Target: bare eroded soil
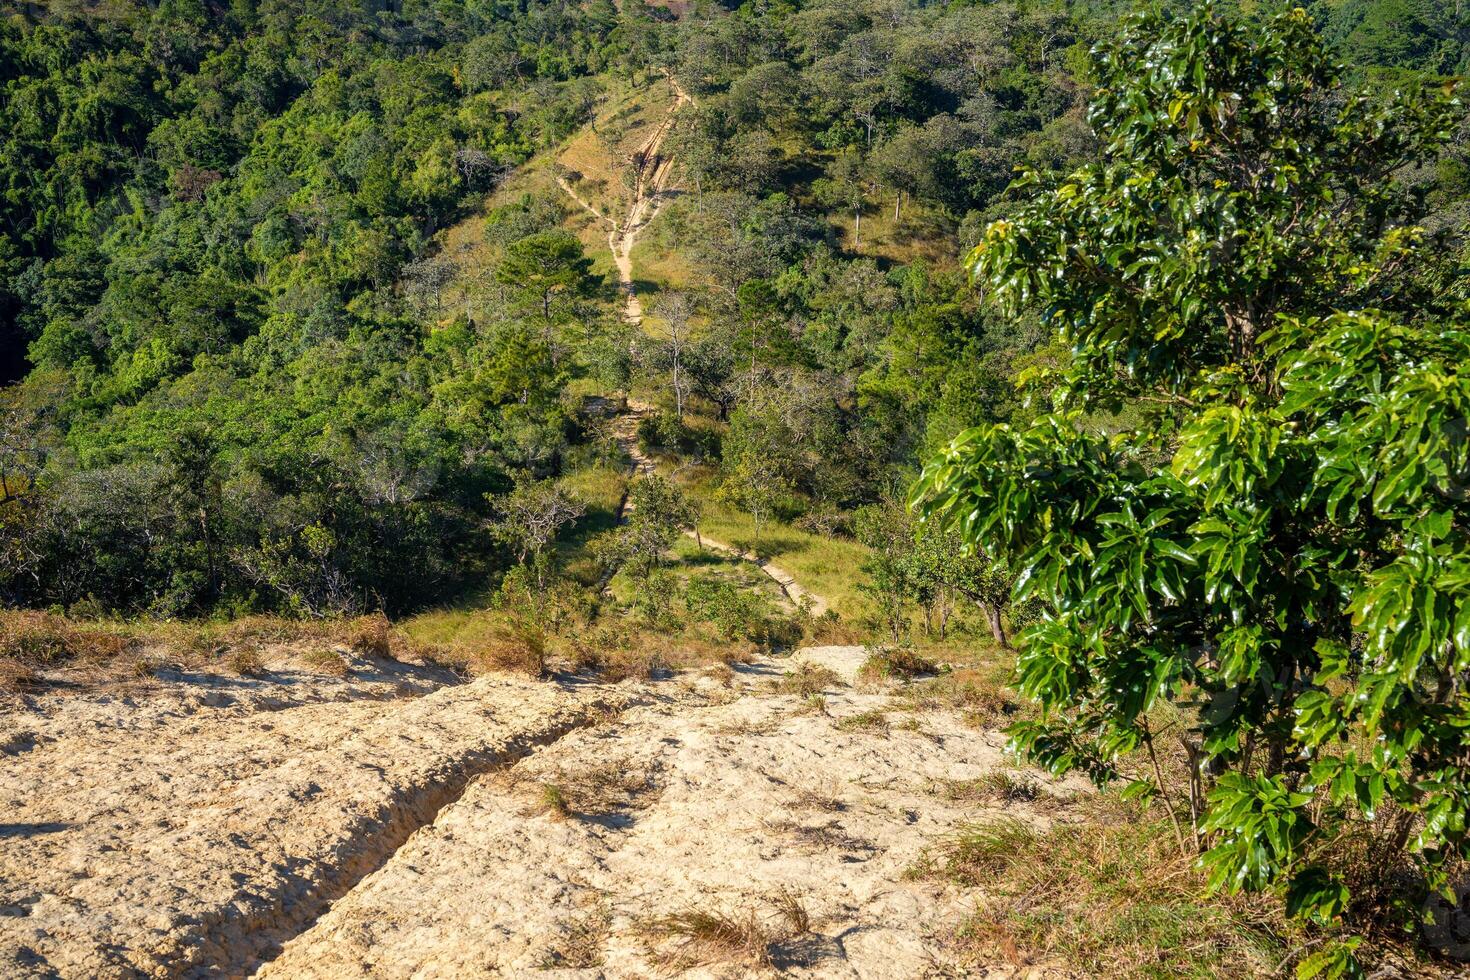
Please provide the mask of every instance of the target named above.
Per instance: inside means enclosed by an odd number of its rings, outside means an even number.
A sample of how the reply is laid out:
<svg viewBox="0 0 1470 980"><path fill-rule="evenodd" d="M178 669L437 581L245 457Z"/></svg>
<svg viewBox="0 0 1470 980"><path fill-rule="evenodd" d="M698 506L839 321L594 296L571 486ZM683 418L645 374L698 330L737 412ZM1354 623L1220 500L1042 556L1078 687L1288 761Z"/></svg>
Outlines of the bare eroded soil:
<svg viewBox="0 0 1470 980"><path fill-rule="evenodd" d="M7 753L0 763L0 976L450 977L552 975L596 977L788 975L818 977L1010 976L1012 968L964 963L950 944L967 899L949 886L905 877L926 846L985 813L976 804L952 801L941 788L1001 767L1000 736L974 731L949 711L899 714L886 693L833 684L818 703L775 692L773 683L792 661L770 660L728 671L614 685L488 677L459 685L433 670L383 663L360 665L355 677L205 683L180 680L143 692L46 694L0 713ZM746 942L738 948L706 943L683 925L701 914L741 925ZM852 676L862 650L829 648L802 654Z"/></svg>

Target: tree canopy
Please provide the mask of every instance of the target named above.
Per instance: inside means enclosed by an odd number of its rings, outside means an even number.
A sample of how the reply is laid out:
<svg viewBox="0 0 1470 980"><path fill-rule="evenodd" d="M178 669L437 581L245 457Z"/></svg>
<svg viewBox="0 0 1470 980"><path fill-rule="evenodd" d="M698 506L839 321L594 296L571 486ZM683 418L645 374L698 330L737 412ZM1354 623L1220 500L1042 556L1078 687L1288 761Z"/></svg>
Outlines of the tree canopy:
<svg viewBox="0 0 1470 980"><path fill-rule="evenodd" d="M1047 717L1012 728L1015 745L1058 772L1079 767L1101 782L1116 777L1119 757L1166 738L1160 705L1180 706L1191 765L1188 786L1141 782L1138 791L1165 796L1219 888L1282 888L1292 913L1322 921L1353 913L1353 883L1332 850L1344 833L1372 832L1386 849L1412 851L1437 889L1444 866L1467 855L1465 733L1469 721L1470 609L1461 596L1469 567L1463 274L1442 260L1443 247L1415 224L1423 209L1391 176L1434 155L1449 137L1460 107L1447 89L1431 86L1378 98L1349 87L1301 10L1253 21L1205 8L1186 14L1145 13L1100 52L1090 123L1103 141L1101 159L1063 177L1021 176L1015 213L991 223L968 261L980 289L1008 307L1038 306L1072 352L1059 369L1026 376L1041 411L1033 422L968 429L928 466L916 492L930 521L956 526L972 546L1016 568L1015 598L1041 601L1040 621L1025 633L1017 669L1023 690L1043 704Z"/></svg>

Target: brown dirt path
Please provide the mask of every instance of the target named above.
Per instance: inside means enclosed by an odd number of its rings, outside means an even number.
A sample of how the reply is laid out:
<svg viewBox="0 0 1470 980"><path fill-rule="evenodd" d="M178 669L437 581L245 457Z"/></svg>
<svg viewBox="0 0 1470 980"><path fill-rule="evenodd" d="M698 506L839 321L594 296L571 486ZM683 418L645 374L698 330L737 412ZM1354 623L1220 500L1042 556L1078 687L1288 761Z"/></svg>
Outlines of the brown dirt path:
<svg viewBox="0 0 1470 980"><path fill-rule="evenodd" d="M618 286L624 297L624 320L641 325L643 313L641 300L637 295L632 276L631 251L639 235L658 213L667 198L666 190L673 170L673 159L662 154L662 149L679 109L693 101L670 75L668 79L675 93L675 99L658 125L636 152L637 168L632 200L628 212L621 221L608 217L584 198L562 177L556 177L559 186L584 209L609 226L608 243L619 279Z"/></svg>

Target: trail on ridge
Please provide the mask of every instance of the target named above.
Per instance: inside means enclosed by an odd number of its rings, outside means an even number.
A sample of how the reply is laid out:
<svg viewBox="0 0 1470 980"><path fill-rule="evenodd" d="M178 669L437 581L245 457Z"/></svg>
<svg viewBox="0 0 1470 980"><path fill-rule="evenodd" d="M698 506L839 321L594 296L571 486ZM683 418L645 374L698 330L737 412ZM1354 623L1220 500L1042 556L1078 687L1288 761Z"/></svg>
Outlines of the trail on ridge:
<svg viewBox="0 0 1470 980"><path fill-rule="evenodd" d="M607 216L580 195L564 177L557 176L558 185L580 206L609 227L608 243L618 275L619 288L624 296L624 320L641 325L643 310L632 279L631 251L639 235L657 214L666 199L665 191L673 169L673 158L664 156L662 149L679 110L692 100L673 77L668 78L676 97L659 124L634 154L636 174L632 203L622 221Z"/></svg>
<svg viewBox="0 0 1470 980"><path fill-rule="evenodd" d="M778 585L789 601L799 608L805 607L811 616L822 616L831 606L825 598L802 587L791 573L754 553L703 535L696 529L683 532L684 536L696 541L701 547L751 562ZM629 398L627 402L627 410L616 419L612 429L614 438L632 461L634 476L643 476L656 471L654 463L640 448L637 437L638 423L654 411L655 407ZM626 500L619 517L625 516L630 507Z"/></svg>

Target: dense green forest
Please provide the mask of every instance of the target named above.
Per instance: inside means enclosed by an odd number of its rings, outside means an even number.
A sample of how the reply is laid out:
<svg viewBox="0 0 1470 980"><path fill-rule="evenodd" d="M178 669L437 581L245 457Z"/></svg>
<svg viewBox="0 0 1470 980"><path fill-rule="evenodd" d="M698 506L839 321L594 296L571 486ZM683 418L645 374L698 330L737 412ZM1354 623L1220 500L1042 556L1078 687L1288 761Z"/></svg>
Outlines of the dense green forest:
<svg viewBox="0 0 1470 980"><path fill-rule="evenodd" d="M1251 4L1164 5L1133 16L1129 3L819 0L744 4L455 0L162 0L0 5L0 605L127 619L403 614L496 594L512 618L574 592L585 620L604 593L647 630L675 630L675 608L769 643L781 628L724 579L671 580L664 566L682 531L700 525L799 542L836 621L893 646L963 625L1001 650L1017 643L1017 686L1047 711L1010 728L1014 747L1052 769L1120 782L1122 756L1153 761L1126 792L1165 809L1173 835L1219 891L1275 890L1298 922L1351 928L1301 961L1304 975L1356 976L1359 935L1401 928L1465 871L1469 801L1470 551L1467 342L1470 134L1456 84L1470 65L1470 11L1439 0L1326 0L1298 10ZM603 244L602 208L645 190L643 134L665 127L673 183L631 258ZM629 482L609 419L644 401L636 442L662 475ZM1170 788L1155 750L1162 707L1169 725L1182 787ZM618 260L630 261L643 317L619 294Z"/></svg>
<svg viewBox="0 0 1470 980"><path fill-rule="evenodd" d="M985 309L953 261L1008 204L1003 193L1017 166L1066 170L1098 152L1083 113L1093 77L1087 50L1117 25L1112 5L829 3L696 7L680 13L636 3L116 3L8 4L0 28L2 220L0 224L0 342L11 387L3 393L1 593L8 602L190 615L215 609L402 610L441 600L509 559L483 523L518 477L555 477L591 452L575 392L667 383L669 353L655 342L627 345L609 290L555 234L565 201L530 199L492 215L493 297L446 319L442 232L523 163L592 122L605 89L673 74L697 100L671 139L686 194L661 222L662 239L694 268L685 295L696 315L673 398L713 411L727 427L692 433L665 419L659 440L739 469L759 457L770 507L784 519L851 530L853 509L880 501L955 431L1018 411L1010 377L1047 351L1034 319L1006 320ZM1326 3L1313 15L1358 76L1375 85L1452 74L1463 65L1465 30L1449 5L1428 3ZM1454 146L1439 162L1401 176L1433 231L1458 229L1464 167ZM903 225L909 254L866 253L863 223ZM561 262L561 280L539 291L515 272Z"/></svg>

